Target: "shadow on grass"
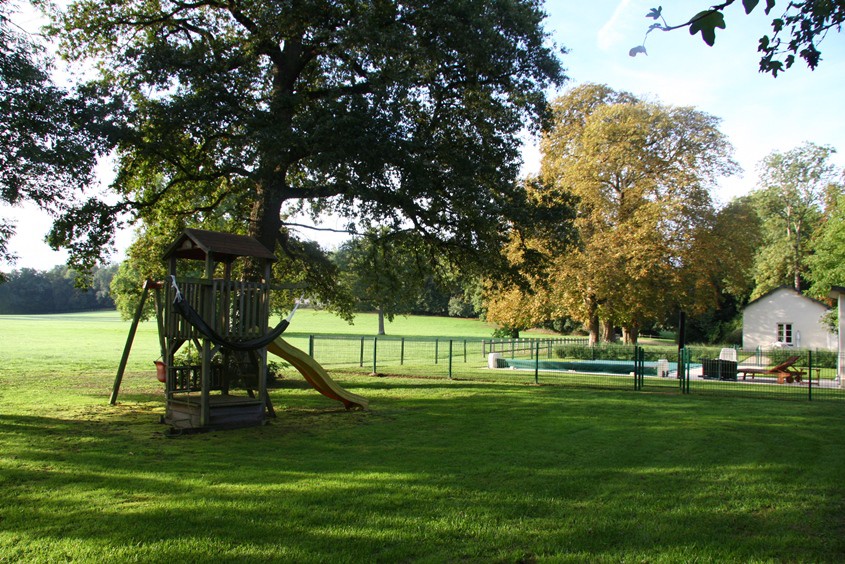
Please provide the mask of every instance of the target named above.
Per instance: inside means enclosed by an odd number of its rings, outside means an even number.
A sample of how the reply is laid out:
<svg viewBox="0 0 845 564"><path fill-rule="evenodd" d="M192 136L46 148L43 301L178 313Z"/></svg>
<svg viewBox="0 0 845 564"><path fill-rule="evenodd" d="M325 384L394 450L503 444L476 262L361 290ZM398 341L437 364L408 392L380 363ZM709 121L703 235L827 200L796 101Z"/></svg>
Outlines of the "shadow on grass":
<svg viewBox="0 0 845 564"><path fill-rule="evenodd" d="M373 410L347 413L310 391L278 390L272 393L280 415L269 426L165 439L148 397L127 395L117 408L92 407L71 418L34 415L0 415L2 466L0 555L9 559L106 558L153 560L295 560L299 561L494 560L568 559L577 560L837 560L843 553L843 492L836 468L842 468L844 440L823 430L842 421L833 410L775 403L710 401L644 395L595 393L468 382L392 381L356 378L355 393L372 393Z"/></svg>

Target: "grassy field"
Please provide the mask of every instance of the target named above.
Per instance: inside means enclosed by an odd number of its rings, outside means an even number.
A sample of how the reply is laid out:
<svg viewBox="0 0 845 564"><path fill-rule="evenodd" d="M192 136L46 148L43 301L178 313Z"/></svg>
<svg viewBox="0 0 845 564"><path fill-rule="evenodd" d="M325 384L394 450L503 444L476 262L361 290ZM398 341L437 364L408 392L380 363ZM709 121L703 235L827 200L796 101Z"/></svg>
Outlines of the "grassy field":
<svg viewBox="0 0 845 564"><path fill-rule="evenodd" d="M495 562L567 561L838 562L845 560L845 421L842 402L789 402L625 392L590 391L502 382L340 375L343 386L372 400L367 412L346 412L292 377L271 392L279 417L263 427L168 438L157 420L163 412L162 392L151 371L158 343L152 325L142 324L117 407L106 403L128 326L109 314L40 317L0 316L0 562L98 561ZM415 336L427 325L438 336L459 334L465 328L411 319ZM298 313L293 325L327 323Z"/></svg>
<svg viewBox="0 0 845 564"><path fill-rule="evenodd" d="M425 316L396 316L393 322L384 321L387 335L405 336L409 337L420 336L460 337L465 338L476 337L489 339L496 326L473 319L467 319ZM300 309L296 314L288 332L306 334L339 334L376 335L378 326L378 316L374 313L360 313L356 315L353 325L325 312L309 309Z"/></svg>

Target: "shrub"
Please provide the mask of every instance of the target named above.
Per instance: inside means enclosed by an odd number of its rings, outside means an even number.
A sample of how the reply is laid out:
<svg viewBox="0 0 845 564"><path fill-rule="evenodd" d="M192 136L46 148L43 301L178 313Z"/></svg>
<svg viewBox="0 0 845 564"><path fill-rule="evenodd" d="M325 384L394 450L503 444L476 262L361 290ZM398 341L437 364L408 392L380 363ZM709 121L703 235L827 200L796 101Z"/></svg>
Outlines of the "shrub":
<svg viewBox="0 0 845 564"><path fill-rule="evenodd" d="M519 338L520 329L512 327L497 327L492 333L492 337L499 339L514 339Z"/></svg>
<svg viewBox="0 0 845 564"><path fill-rule="evenodd" d="M580 345L561 345L555 349L555 355L559 358L590 360L633 360L635 347L630 345L599 345L591 347ZM660 359L676 359L679 352L676 346L655 346L643 346L645 361L656 361ZM698 363L703 359L719 358L721 347L690 346L691 360Z"/></svg>
<svg viewBox="0 0 845 564"><path fill-rule="evenodd" d="M624 345L597 345L592 347L583 345L565 344L555 348L554 353L557 358L564 359L593 360L630 360L634 358L634 346ZM799 356L797 366L809 366L809 351L784 348L762 352L768 360L770 365L778 364L793 356ZM704 360L718 359L723 347L717 346L691 345L688 347L691 362L699 364ZM678 349L674 346L644 346L644 360L649 361L656 361L660 359L677 360ZM812 351L812 363L814 368L837 368L837 351ZM738 360L742 362L747 360L754 365L755 351L740 351Z"/></svg>
<svg viewBox="0 0 845 564"><path fill-rule="evenodd" d="M466 301L460 297L454 296L449 299L448 308L448 313L450 317L468 318L477 316L477 314L472 303Z"/></svg>

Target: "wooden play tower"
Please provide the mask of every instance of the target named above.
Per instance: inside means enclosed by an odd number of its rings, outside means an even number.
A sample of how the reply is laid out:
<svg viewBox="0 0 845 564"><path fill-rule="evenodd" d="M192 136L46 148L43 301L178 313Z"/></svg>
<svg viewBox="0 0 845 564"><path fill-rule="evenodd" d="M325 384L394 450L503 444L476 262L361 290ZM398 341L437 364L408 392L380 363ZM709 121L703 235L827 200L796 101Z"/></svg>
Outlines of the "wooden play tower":
<svg viewBox="0 0 845 564"><path fill-rule="evenodd" d="M154 291L161 357L156 363L157 376L165 385L166 411L162 421L176 431L256 425L263 423L266 417L275 415L267 390L267 351L280 357L298 371L310 385L326 397L343 403L346 409L367 409L368 400L340 387L311 356L285 342L280 336L288 326L296 310L272 329L268 328L270 312L271 268L276 256L253 237L187 228L165 252L169 275L166 281L146 281L131 325L110 398L110 404L115 405L133 342L150 290ZM258 280L232 280L233 264L239 259L251 260L250 271L263 273Z"/></svg>
<svg viewBox="0 0 845 564"><path fill-rule="evenodd" d="M261 424L268 413L273 414L266 388L268 324L270 312L270 291L271 267L276 258L273 253L252 237L187 228L172 244L163 257L168 264L169 277L165 284L164 312L159 326L165 377L166 412L163 421L175 429L198 429ZM232 281L233 264L239 259L255 260L264 277L258 281ZM177 353L189 343L194 345L199 353L197 362L177 362ZM177 273L196 269L196 260L205 264L200 278L188 278ZM186 309L195 316L185 315ZM195 261L192 266L183 261Z"/></svg>

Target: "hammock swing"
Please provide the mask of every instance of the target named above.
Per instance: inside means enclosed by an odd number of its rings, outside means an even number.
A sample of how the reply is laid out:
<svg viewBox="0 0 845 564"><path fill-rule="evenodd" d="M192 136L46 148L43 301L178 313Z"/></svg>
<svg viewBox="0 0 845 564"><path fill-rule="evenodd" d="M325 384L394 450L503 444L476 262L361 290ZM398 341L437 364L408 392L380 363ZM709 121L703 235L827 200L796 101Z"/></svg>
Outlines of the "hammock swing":
<svg viewBox="0 0 845 564"><path fill-rule="evenodd" d="M171 274L171 284L175 292L174 305L179 314L195 328L215 344L223 348L236 351L251 351L265 347L278 338L287 328L299 305L299 300L288 317L284 319L274 328L264 336L244 341L231 341L226 339L214 330L184 298L176 282L176 277Z"/></svg>

